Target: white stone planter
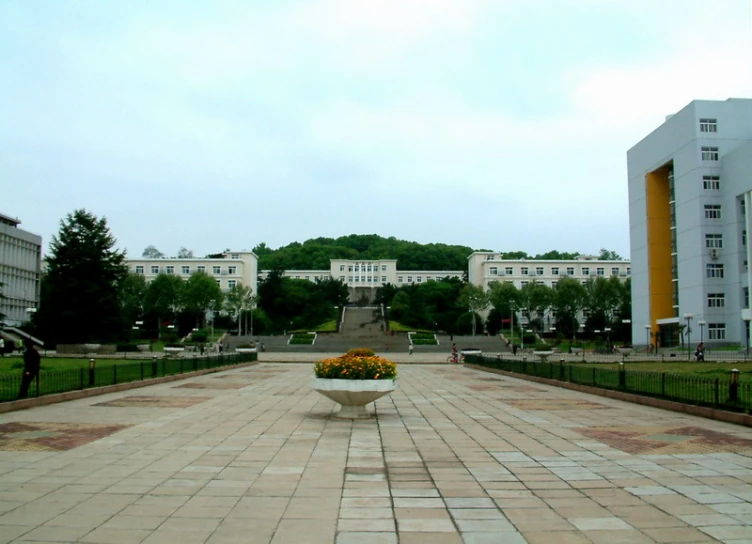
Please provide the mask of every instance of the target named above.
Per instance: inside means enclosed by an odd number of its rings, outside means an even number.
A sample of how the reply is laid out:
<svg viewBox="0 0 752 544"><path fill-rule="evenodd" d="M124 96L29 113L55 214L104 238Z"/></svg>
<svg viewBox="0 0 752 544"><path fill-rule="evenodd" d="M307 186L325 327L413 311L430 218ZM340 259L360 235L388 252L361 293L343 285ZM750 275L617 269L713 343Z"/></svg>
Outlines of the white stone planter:
<svg viewBox="0 0 752 544"><path fill-rule="evenodd" d="M234 350L238 353L256 353L257 349L255 348L237 348Z"/></svg>
<svg viewBox="0 0 752 544"><path fill-rule="evenodd" d="M626 357L630 355L633 349L631 348L618 348L619 353L624 357Z"/></svg>
<svg viewBox="0 0 752 544"><path fill-rule="evenodd" d="M577 348L573 347L572 346L571 351L574 354L578 354L582 353L583 349L584 348Z"/></svg>
<svg viewBox="0 0 752 544"><path fill-rule="evenodd" d="M150 345L148 344L138 344L137 346L137 350L140 352L146 352L150 351Z"/></svg>
<svg viewBox="0 0 752 544"><path fill-rule="evenodd" d="M86 343L88 344L83 344L84 350L85 348L86 353L94 353L98 352L101 346L101 344L96 344L90 343L92 344Z"/></svg>
<svg viewBox="0 0 752 544"><path fill-rule="evenodd" d="M176 354L181 353L185 350L184 349L183 347L164 347L163 350L165 354Z"/></svg>
<svg viewBox="0 0 752 544"><path fill-rule="evenodd" d="M392 392L396 387L395 380L353 380L335 379L313 378L311 383L314 390L341 405L340 411L335 415L340 418L358 419L371 417L366 409L366 405Z"/></svg>
<svg viewBox="0 0 752 544"><path fill-rule="evenodd" d="M534 355L540 358L541 362L546 363L549 356L553 355L553 351L533 351Z"/></svg>

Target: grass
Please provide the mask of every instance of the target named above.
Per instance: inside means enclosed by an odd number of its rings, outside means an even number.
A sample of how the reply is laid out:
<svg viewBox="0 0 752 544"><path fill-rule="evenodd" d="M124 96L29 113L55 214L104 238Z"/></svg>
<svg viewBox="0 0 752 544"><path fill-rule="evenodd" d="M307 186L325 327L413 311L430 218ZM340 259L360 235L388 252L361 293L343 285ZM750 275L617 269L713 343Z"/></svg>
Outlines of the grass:
<svg viewBox="0 0 752 544"><path fill-rule="evenodd" d="M41 369L44 371L67 370L85 368L89 369L89 357L54 357L46 358L43 356L41 360ZM19 356L8 357L0 358L0 373L10 373L21 372L23 365L23 359ZM95 357L97 368L104 367L110 367L114 365L126 363L130 364L141 361L150 360L145 358L137 359L110 359L102 358L98 359Z"/></svg>
<svg viewBox="0 0 752 544"><path fill-rule="evenodd" d="M626 358L625 367L627 371L667 372L666 373L712 376L730 375L732 369L738 369L742 375L747 374L752 374L752 361L726 362L712 362L678 361L665 362L657 361L631 361ZM618 362L610 363L585 363L578 362L569 364L588 367L596 366L599 368L610 368L614 369L620 366Z"/></svg>
<svg viewBox="0 0 752 544"><path fill-rule="evenodd" d="M423 329L416 328L411 326L407 326L395 321L389 320L389 329L394 332L414 332L419 333L434 334L434 331Z"/></svg>
<svg viewBox="0 0 752 544"><path fill-rule="evenodd" d="M336 320L331 320L309 330L313 332L337 332L338 329Z"/></svg>

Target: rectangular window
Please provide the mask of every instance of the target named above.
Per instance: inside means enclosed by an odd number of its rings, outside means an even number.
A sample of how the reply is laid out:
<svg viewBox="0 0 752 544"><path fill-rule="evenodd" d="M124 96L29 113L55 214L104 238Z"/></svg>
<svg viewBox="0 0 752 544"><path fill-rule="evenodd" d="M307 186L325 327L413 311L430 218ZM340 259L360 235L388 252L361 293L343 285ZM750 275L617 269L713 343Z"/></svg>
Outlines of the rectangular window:
<svg viewBox="0 0 752 544"><path fill-rule="evenodd" d="M582 270L582 275L587 276L589 276L590 272L590 271L589 267L583 267Z"/></svg>
<svg viewBox="0 0 752 544"><path fill-rule="evenodd" d="M528 267L521 267L521 274L524 275L528 275L528 271L529 271Z"/></svg>
<svg viewBox="0 0 752 544"><path fill-rule="evenodd" d="M237 267L235 266L229 266L228 269L228 274L232 275L236 274Z"/></svg>
<svg viewBox="0 0 752 544"><path fill-rule="evenodd" d="M700 127L700 132L711 133L717 133L717 119L704 118L699 119Z"/></svg>
<svg viewBox="0 0 752 544"><path fill-rule="evenodd" d="M555 289L558 282L556 281L552 281L551 283L551 287Z"/></svg>
<svg viewBox="0 0 752 544"><path fill-rule="evenodd" d="M543 275L544 273L544 268L542 267L536 267L536 275Z"/></svg>
<svg viewBox="0 0 752 544"><path fill-rule="evenodd" d="M513 275L513 267L505 267L505 275Z"/></svg>
<svg viewBox="0 0 752 544"><path fill-rule="evenodd" d="M707 304L709 308L720 308L725 307L725 293L709 293L707 296Z"/></svg>
<svg viewBox="0 0 752 544"><path fill-rule="evenodd" d="M155 265L154 265L152 266L151 267L151 274L158 274L160 271L160 267Z"/></svg>
<svg viewBox="0 0 752 544"><path fill-rule="evenodd" d="M708 323L708 340L725 340L726 336L725 323Z"/></svg>
<svg viewBox="0 0 752 544"><path fill-rule="evenodd" d="M181 273L185 275L190 274L190 266L181 266Z"/></svg>
<svg viewBox="0 0 752 544"><path fill-rule="evenodd" d="M221 272L221 267L219 266L213 266L212 269L212 273L215 274L220 274Z"/></svg>
<svg viewBox="0 0 752 544"><path fill-rule="evenodd" d="M567 275L569 276L573 276L574 274L574 267L567 267Z"/></svg>
<svg viewBox="0 0 752 544"><path fill-rule="evenodd" d="M407 282L410 283L412 283L412 276L408 276L407 278Z"/></svg>
<svg viewBox="0 0 752 544"><path fill-rule="evenodd" d="M139 275L143 275L144 273L144 267L142 266L136 266L135 269L135 273Z"/></svg>
<svg viewBox="0 0 752 544"><path fill-rule="evenodd" d="M631 267L627 267L626 272L628 276L631 275Z"/></svg>
<svg viewBox="0 0 752 544"><path fill-rule="evenodd" d="M206 266L204 265L198 265L197 267L197 271L200 272L205 272L206 270Z"/></svg>
<svg viewBox="0 0 752 544"><path fill-rule="evenodd" d="M310 282L310 276L306 275L304 278L305 280L309 280Z"/></svg>
<svg viewBox="0 0 752 544"><path fill-rule="evenodd" d="M218 285L221 289L221 280L219 279L214 280L216 281L217 287Z"/></svg>
<svg viewBox="0 0 752 544"><path fill-rule="evenodd" d="M703 189L705 190L720 191L720 176L715 176L705 175L702 177L703 181Z"/></svg>
<svg viewBox="0 0 752 544"><path fill-rule="evenodd" d="M704 214L706 219L721 219L721 205L704 205Z"/></svg>
<svg viewBox="0 0 752 544"><path fill-rule="evenodd" d="M527 281L521 281L521 287L524 287L528 285L530 283Z"/></svg>
<svg viewBox="0 0 752 544"><path fill-rule="evenodd" d="M169 274L174 274L174 271L175 267L171 265L167 265L169 266L166 266L166 273Z"/></svg>
<svg viewBox="0 0 752 544"><path fill-rule="evenodd" d="M351 272L353 271L353 266L351 265L348 266L348 271Z"/></svg>
<svg viewBox="0 0 752 544"><path fill-rule="evenodd" d="M398 276L398 283L403 283L403 276Z"/></svg>
<svg viewBox="0 0 752 544"><path fill-rule="evenodd" d="M360 272L360 266L358 265L356 265L354 269L355 272Z"/></svg>
<svg viewBox="0 0 752 544"><path fill-rule="evenodd" d="M605 268L601 267L598 267L596 270L597 276L605 276Z"/></svg>
<svg viewBox="0 0 752 544"><path fill-rule="evenodd" d="M345 281L345 276L339 276L339 280L344 283Z"/></svg>
<svg viewBox="0 0 752 544"><path fill-rule="evenodd" d="M713 278L724 279L724 273L723 264L708 263L710 264L706 264L706 274L707 278Z"/></svg>
<svg viewBox="0 0 752 544"><path fill-rule="evenodd" d="M381 282L385 282L384 283L387 281L387 277L386 276L382 276L381 278Z"/></svg>
<svg viewBox="0 0 752 544"><path fill-rule="evenodd" d="M233 288L236 286L237 282L236 280L228 280L228 288Z"/></svg>
<svg viewBox="0 0 752 544"><path fill-rule="evenodd" d="M422 281L422 276L417 276L416 281L417 283L421 283Z"/></svg>
<svg viewBox="0 0 752 544"><path fill-rule="evenodd" d="M231 259L239 259L239 254L232 254L231 257Z"/></svg>
<svg viewBox="0 0 752 544"><path fill-rule="evenodd" d="M353 276L348 276L348 282L351 283L353 282Z"/></svg>
<svg viewBox="0 0 752 544"><path fill-rule="evenodd" d="M706 248L717 248L719 249L723 248L723 238L722 234L705 234L705 240Z"/></svg>
<svg viewBox="0 0 752 544"><path fill-rule="evenodd" d="M345 265L343 264L341 264L339 268L341 272L342 271L345 271Z"/></svg>
<svg viewBox="0 0 752 544"><path fill-rule="evenodd" d="M559 267L552 267L552 275L559 275Z"/></svg>
<svg viewBox="0 0 752 544"><path fill-rule="evenodd" d="M703 161L719 161L719 147L702 146L701 149L701 157Z"/></svg>
<svg viewBox="0 0 752 544"><path fill-rule="evenodd" d="M619 274L619 268L617 267L613 267L611 270L611 275L614 276L618 276Z"/></svg>
<svg viewBox="0 0 752 544"><path fill-rule="evenodd" d="M498 268L496 267L491 267L489 270L490 275L498 275Z"/></svg>
<svg viewBox="0 0 752 544"><path fill-rule="evenodd" d="M381 265L381 271L386 271L387 268L386 265Z"/></svg>

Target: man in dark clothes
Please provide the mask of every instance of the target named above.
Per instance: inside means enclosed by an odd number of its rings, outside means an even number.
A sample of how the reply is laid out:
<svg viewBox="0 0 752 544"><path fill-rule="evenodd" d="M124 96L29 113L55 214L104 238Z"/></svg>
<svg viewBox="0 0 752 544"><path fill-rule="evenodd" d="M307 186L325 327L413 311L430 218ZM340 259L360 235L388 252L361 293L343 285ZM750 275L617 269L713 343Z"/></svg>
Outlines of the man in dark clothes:
<svg viewBox="0 0 752 544"><path fill-rule="evenodd" d="M25 341L25 350L23 356L24 366L19 398L26 398L28 391L30 385L37 376L40 370L41 360L40 356L34 344L31 340L27 339Z"/></svg>

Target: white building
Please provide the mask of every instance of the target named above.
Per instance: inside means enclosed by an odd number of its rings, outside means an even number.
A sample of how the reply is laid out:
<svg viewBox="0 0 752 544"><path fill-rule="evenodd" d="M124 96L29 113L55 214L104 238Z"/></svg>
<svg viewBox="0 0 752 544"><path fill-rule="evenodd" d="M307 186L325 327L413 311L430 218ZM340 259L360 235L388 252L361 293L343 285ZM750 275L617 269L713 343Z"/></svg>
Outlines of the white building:
<svg viewBox="0 0 752 544"><path fill-rule="evenodd" d="M257 291L258 263L257 256L251 251L228 252L219 258L197 258L125 259L130 272L144 276L147 282L153 281L160 273L177 275L187 280L191 274L198 272L204 272L213 277L222 290L226 291L239 284L249 286L255 295Z"/></svg>
<svg viewBox="0 0 752 544"><path fill-rule="evenodd" d="M4 284L2 292L6 298L0 300L0 313L6 314L5 323L9 325L18 325L30 319L28 309L37 308L39 303L39 290L41 270L41 236L26 231L19 228L20 220L0 214L0 283Z"/></svg>
<svg viewBox="0 0 752 544"><path fill-rule="evenodd" d="M752 231L749 213L752 175L752 99L729 99L725 101L693 101L677 113L666 118L665 122L627 152L628 171L632 273L633 338L637 344L640 338L665 346L678 344L682 328L690 333L689 341L745 343L745 318L749 319L750 246L747 242L747 233Z"/></svg>

